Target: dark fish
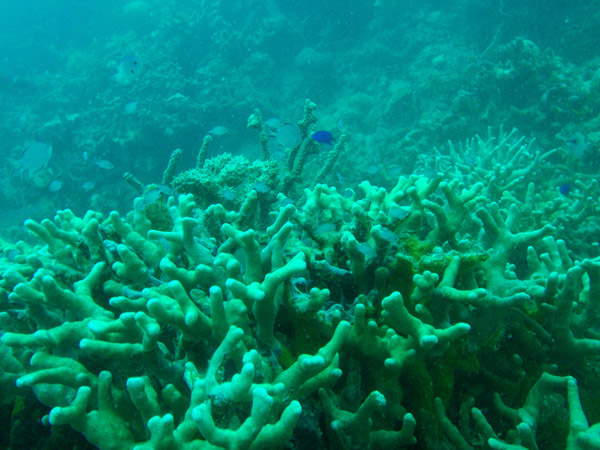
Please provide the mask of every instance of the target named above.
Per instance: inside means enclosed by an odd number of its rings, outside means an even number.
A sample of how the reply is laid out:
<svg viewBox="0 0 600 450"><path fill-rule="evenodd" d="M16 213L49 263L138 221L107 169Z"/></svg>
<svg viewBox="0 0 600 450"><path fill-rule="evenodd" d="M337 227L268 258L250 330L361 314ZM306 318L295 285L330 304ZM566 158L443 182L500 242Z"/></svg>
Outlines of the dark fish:
<svg viewBox="0 0 600 450"><path fill-rule="evenodd" d="M317 131L311 134L311 138L316 141L322 144L332 145L335 141L335 139L331 133L327 131L321 130L322 131Z"/></svg>
<svg viewBox="0 0 600 450"><path fill-rule="evenodd" d="M571 187L569 183L565 183L559 187L559 191L562 195L567 196L568 196L571 190Z"/></svg>
<svg viewBox="0 0 600 450"><path fill-rule="evenodd" d="M35 174L46 167L52 155L52 147L43 143L33 143L25 150L17 162L18 166L16 173L22 177L30 178Z"/></svg>

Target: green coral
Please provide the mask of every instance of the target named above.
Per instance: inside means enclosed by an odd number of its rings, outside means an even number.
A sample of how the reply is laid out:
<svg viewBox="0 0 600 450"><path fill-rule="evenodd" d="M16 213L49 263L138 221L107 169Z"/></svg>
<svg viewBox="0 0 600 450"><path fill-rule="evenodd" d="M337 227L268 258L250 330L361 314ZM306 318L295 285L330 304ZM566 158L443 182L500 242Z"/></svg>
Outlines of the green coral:
<svg viewBox="0 0 600 450"><path fill-rule="evenodd" d="M429 241L424 241L413 235L414 236L409 236L401 241L405 249L406 254L412 257L414 261L420 261L422 257L431 253L431 251L435 245L435 242Z"/></svg>
<svg viewBox="0 0 600 450"><path fill-rule="evenodd" d="M345 447L385 448L413 443L426 446L433 435L442 446L446 439L462 449L482 445L481 435L492 446L528 445L545 437L547 423L536 418L545 407L533 382L545 368L571 372L584 380L600 349L597 325L600 284L600 261L571 258L565 241L546 235L555 229L542 221L519 222L516 207L495 202L481 207L478 197L484 185L462 189L458 181L402 176L391 190L365 183L347 196L324 184L305 189L303 202L276 208L251 188L237 207L187 194L149 202L149 195L135 199L133 210L123 216L113 211L107 217L91 211L79 218L70 210L59 211L53 220L27 221L25 226L38 243L6 245L0 256L0 326L0 388L9 401L26 388L51 409L44 423L72 425L100 448L274 448L301 439L303 426L319 430L314 446L335 442ZM236 181L242 190L248 178L266 176L265 166L227 155L205 164L215 180L214 193ZM569 432L583 440L594 439L597 427L579 427ZM570 408L581 416L572 385L567 383ZM502 394L509 405L525 405L516 413L492 397ZM246 178L240 182L239 165L244 165ZM460 430L451 422L461 416Z"/></svg>

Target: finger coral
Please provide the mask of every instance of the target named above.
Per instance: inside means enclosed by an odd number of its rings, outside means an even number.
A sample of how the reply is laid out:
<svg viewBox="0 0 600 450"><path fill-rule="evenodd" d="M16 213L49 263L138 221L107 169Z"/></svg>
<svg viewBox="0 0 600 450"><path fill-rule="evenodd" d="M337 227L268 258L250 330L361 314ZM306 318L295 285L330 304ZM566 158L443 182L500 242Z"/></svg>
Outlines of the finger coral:
<svg viewBox="0 0 600 450"><path fill-rule="evenodd" d="M559 234L553 209L539 209L532 187L513 196L540 212L535 221L504 199L486 201L493 179L413 175L399 178L390 190L365 182L349 193L321 183L305 188L302 202L261 202L253 188L237 203L199 204L194 194L156 198L157 208L148 211L141 196L128 214L87 212L82 218L65 209L50 220L25 222L33 241L4 244L0 260L0 383L3 402L39 402L48 408L42 420L47 426L69 425L100 449L188 448L259 449L314 445L324 448L399 448L417 443L425 448L453 445L457 448L560 448L545 445L556 425L551 414L571 415L570 427L558 427L555 440L570 449L597 448L597 417L584 418L589 388L594 382L588 371L600 351L598 324L599 259L575 257ZM515 157L530 151L527 146L514 150Z"/></svg>

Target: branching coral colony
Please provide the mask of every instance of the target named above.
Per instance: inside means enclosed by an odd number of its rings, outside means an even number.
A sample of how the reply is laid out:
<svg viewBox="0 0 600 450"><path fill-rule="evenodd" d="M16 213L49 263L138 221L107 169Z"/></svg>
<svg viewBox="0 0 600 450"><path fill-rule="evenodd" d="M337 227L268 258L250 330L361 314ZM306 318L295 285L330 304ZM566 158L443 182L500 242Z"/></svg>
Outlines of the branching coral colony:
<svg viewBox="0 0 600 450"><path fill-rule="evenodd" d="M600 392L597 374L600 349L600 258L580 258L569 249L572 238L564 224L573 219L598 227L594 214L576 219L589 205L585 198L599 195L597 185L586 186L585 197L558 201L530 183L517 190L510 175L499 177L501 160L477 160L477 172L463 172L456 149L442 159L452 166L449 177L401 176L391 191L365 182L343 194L324 184L309 182L295 207L282 192L300 188L302 166L286 162L286 174L272 179L270 204L251 187L236 206L203 200L204 190L148 201L148 188L141 184L131 212L122 217L114 211L106 217L91 210L81 218L64 209L51 220L24 223L39 245L3 243L0 264L0 388L3 402L30 401L31 393L50 410L42 422L52 426L68 424L100 449L273 449L295 443L296 447L387 449L418 444L420 448L567 449L600 449L600 425L594 392ZM545 170L530 145L502 134L516 168L523 167L533 177ZM199 168L218 166L234 178L233 158L209 162L199 157ZM310 123L293 161L307 149ZM178 176L171 165L162 182L169 186ZM205 184L207 193L224 187ZM475 159L489 156L473 152Z"/></svg>

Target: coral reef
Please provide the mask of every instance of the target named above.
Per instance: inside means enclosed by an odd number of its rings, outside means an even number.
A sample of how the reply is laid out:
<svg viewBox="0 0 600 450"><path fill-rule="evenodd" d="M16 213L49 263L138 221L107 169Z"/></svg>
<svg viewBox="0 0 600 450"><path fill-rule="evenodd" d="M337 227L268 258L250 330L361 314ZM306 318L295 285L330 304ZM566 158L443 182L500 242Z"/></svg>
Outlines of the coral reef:
<svg viewBox="0 0 600 450"><path fill-rule="evenodd" d="M241 155L232 155L228 153L223 153L211 158L207 159L201 167L187 170L176 175L170 184L178 193L192 193L199 204L205 206L215 203L223 203L229 206L239 206L250 191L254 189L258 191L267 192L274 188L278 182L279 164L271 160L259 160L251 162L245 157Z"/></svg>
<svg viewBox="0 0 600 450"><path fill-rule="evenodd" d="M391 448L600 450L600 223L599 219L600 67L597 50L599 6L593 2L394 2L240 1L154 2L135 0L121 4L38 5L31 10L14 1L8 8L23 12L24 23L8 15L0 93L3 148L0 179L0 448L186 449L273 449L280 448L387 449ZM52 158L31 176L22 176L19 157L33 140L53 147ZM129 54L142 66L127 83L115 83L111 76ZM323 144L312 136L318 131L336 138ZM295 133L277 135L289 124Z"/></svg>
<svg viewBox="0 0 600 450"><path fill-rule="evenodd" d="M50 426L69 425L99 449L168 448L279 448L289 443L332 448L399 448L417 443L424 448L598 448L597 409L587 407L596 388L594 365L600 350L599 309L600 259L578 257L560 236L562 223L583 212L575 206L558 214L553 200L535 194L535 187L517 188L510 178L502 179L503 192L497 190L500 161L530 160L528 173L542 173L542 157L521 139L502 132L494 152L455 150L443 158L447 175L400 177L390 190L365 182L342 193L324 183L304 188L303 200L292 206L281 192L265 219L254 189L237 206L208 199L206 193L154 198L152 216L141 196L126 217L112 211L107 217L92 211L80 218L68 210L59 211L53 220L27 221L26 227L39 244L3 243L0 265L1 382L3 402L14 403L31 393L49 409L42 422ZM244 183L252 169L237 158L226 154L204 161L203 170L231 185ZM456 155L459 151L472 157L476 171L463 171ZM570 414L570 426L557 428L550 417Z"/></svg>

